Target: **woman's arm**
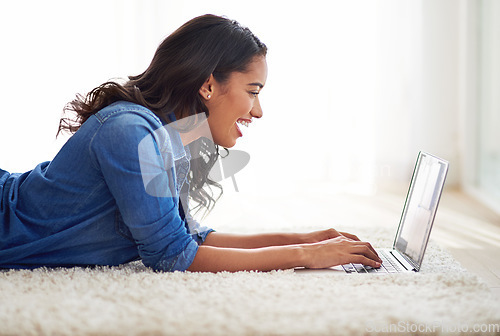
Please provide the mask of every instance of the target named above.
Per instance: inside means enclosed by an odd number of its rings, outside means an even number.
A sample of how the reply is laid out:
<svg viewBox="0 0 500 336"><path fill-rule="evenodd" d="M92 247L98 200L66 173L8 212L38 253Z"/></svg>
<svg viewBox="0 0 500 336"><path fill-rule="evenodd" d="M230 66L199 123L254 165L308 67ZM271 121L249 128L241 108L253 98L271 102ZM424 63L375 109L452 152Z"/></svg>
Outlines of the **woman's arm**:
<svg viewBox="0 0 500 336"><path fill-rule="evenodd" d="M267 271L279 269L288 269L297 267L316 268L325 268L353 262L375 267L380 267L380 260L369 243L362 242L350 239L343 236L310 244L274 246L250 249L217 247L203 245L199 247L193 262L187 271L206 271L210 272L229 271L242 271L246 270Z"/></svg>
<svg viewBox="0 0 500 336"><path fill-rule="evenodd" d="M237 234L214 232L210 233L203 244L204 246L208 246L230 248L236 248L249 249L274 246L314 243L342 236L359 241L359 240L356 236L346 233L337 231L333 229L328 229L307 233L272 233L250 234Z"/></svg>
<svg viewBox="0 0 500 336"><path fill-rule="evenodd" d="M269 271L277 269L288 269L300 266L302 264L303 252L299 246L276 246L253 249L224 248L200 245L193 262L187 270L189 271L212 272L229 271L229 272L257 270L258 271Z"/></svg>

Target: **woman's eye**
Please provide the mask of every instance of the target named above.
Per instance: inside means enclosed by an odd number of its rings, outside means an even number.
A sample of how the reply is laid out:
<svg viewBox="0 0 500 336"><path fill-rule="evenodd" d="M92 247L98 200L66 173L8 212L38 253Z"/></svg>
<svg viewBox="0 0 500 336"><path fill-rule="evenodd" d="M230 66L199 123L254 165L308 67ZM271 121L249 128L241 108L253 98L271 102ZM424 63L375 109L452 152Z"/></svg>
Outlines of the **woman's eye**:
<svg viewBox="0 0 500 336"><path fill-rule="evenodd" d="M250 94L254 97L258 97L256 96L260 93L258 92L250 92Z"/></svg>

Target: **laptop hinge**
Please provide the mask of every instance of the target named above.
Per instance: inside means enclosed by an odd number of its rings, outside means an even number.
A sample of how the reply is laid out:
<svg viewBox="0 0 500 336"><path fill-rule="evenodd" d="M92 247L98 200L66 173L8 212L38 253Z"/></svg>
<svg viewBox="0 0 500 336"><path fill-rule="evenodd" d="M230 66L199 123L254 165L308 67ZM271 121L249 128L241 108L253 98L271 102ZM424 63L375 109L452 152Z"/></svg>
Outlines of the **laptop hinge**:
<svg viewBox="0 0 500 336"><path fill-rule="evenodd" d="M389 251L395 258L406 270L411 271L417 271L415 267L410 264L406 259L405 256L400 253L396 250Z"/></svg>

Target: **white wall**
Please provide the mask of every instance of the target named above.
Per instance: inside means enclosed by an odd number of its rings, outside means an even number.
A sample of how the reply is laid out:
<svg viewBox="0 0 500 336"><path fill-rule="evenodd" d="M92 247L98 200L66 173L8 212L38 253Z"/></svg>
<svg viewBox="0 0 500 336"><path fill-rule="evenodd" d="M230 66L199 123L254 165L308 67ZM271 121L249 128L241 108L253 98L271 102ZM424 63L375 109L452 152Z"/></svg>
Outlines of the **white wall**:
<svg viewBox="0 0 500 336"><path fill-rule="evenodd" d="M311 182L323 182L326 188L355 190L359 192L373 192L379 181L408 181L418 149L434 152L452 161L448 184L457 183L458 165L458 33L458 3L452 0L280 1L190 1L132 0L38 1L0 2L0 61L2 110L0 114L0 167L12 171L25 171L42 161L51 159L63 143L54 139L63 106L78 92L84 93L110 78L136 74L144 70L161 40L181 24L194 16L206 13L226 15L248 26L268 45L269 79L261 97L265 117L253 125L235 148L250 152L251 162L236 178L240 192L283 192Z"/></svg>

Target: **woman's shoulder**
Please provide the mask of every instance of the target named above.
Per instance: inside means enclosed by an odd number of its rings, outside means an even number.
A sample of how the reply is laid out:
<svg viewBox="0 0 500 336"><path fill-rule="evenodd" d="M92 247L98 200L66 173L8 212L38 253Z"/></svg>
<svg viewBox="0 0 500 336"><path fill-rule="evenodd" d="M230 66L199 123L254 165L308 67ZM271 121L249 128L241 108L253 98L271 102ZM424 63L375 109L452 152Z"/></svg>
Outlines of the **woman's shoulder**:
<svg viewBox="0 0 500 336"><path fill-rule="evenodd" d="M104 143L112 143L116 146L135 144L139 149L148 148L151 146L158 146L161 152L184 152L181 138L176 130L163 124L162 120L149 109L141 105L125 101L119 101L105 107L94 115L97 119L98 125L94 125L91 144L100 148Z"/></svg>
<svg viewBox="0 0 500 336"><path fill-rule="evenodd" d="M162 123L161 119L154 113L149 109L144 106L134 103L126 101L118 101L105 107L95 114L96 117L102 124L111 120L118 121L124 121L128 123L143 123L145 122L151 124L154 126L161 127Z"/></svg>

